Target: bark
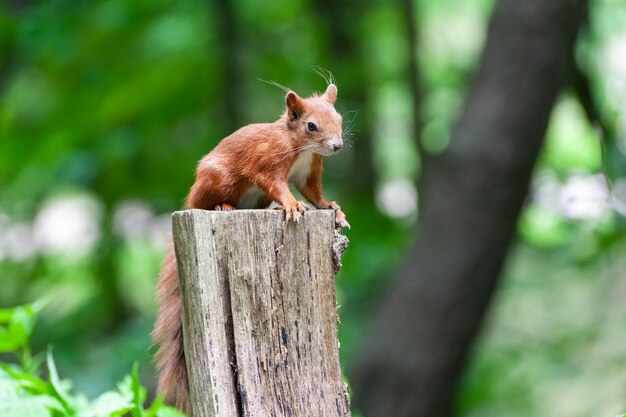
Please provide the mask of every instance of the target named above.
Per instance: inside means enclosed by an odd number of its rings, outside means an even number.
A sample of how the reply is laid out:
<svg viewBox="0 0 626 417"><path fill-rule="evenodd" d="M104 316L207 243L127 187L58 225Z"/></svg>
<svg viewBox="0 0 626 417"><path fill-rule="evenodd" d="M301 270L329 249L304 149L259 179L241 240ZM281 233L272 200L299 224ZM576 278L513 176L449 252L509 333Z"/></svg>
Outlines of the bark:
<svg viewBox="0 0 626 417"><path fill-rule="evenodd" d="M531 174L541 146L554 100L571 70L571 52L586 6L585 0L502 0L497 5L491 20L481 64L467 97L463 113L453 133L450 147L441 155L427 159L420 185L420 228L417 241L398 272L382 304L369 339L365 344L352 377L356 404L369 417L448 416L452 414L457 385L471 344L475 337L497 282L508 247L515 234L516 222L528 189Z"/></svg>
<svg viewBox="0 0 626 417"><path fill-rule="evenodd" d="M285 223L283 212L268 210L248 210L229 212L214 212L191 210L174 214L174 235L183 307L183 329L193 413L194 417L285 416L350 416L348 396L342 380L338 354L337 319L334 279L337 255L344 238L335 233L333 211L308 211L299 224Z"/></svg>
<svg viewBox="0 0 626 417"><path fill-rule="evenodd" d="M217 28L217 33L220 57L222 78L221 83L221 97L223 101L223 114L227 135L240 128L241 120L242 93L241 73L240 69L242 65L239 59L237 51L241 49L240 36L234 3L228 0L217 0L214 4L215 10L214 23Z"/></svg>
<svg viewBox="0 0 626 417"><path fill-rule="evenodd" d="M419 58L417 53L419 45L419 35L418 24L416 14L415 0L402 0L402 8L407 39L408 55L408 64L407 68L412 106L413 123L412 128L412 133L416 147L419 151L421 160L427 159L427 155L421 143L422 120L422 85L419 70Z"/></svg>

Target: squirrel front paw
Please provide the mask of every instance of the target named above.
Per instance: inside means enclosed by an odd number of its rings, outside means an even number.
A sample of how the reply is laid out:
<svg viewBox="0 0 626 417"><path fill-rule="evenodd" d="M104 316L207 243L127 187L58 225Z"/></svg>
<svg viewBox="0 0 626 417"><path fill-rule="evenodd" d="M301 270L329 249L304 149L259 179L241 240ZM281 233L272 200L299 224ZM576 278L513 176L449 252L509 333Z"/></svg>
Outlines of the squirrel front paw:
<svg viewBox="0 0 626 417"><path fill-rule="evenodd" d="M236 209L235 207L227 203L223 203L216 205L214 208L214 210L219 211L231 211Z"/></svg>
<svg viewBox="0 0 626 417"><path fill-rule="evenodd" d="M317 206L318 209L330 209L335 211L335 221L336 225L342 228L346 228L350 229L350 224L347 222L345 214L342 211L339 205L334 201L326 203Z"/></svg>
<svg viewBox="0 0 626 417"><path fill-rule="evenodd" d="M286 214L286 220L296 222L294 223L299 223L303 213L311 208L305 203L301 201L296 201L296 203L291 206L287 206L283 208Z"/></svg>
<svg viewBox="0 0 626 417"><path fill-rule="evenodd" d="M340 207L335 201L329 202L322 201L324 202L316 204L316 208L319 209L325 209L340 210Z"/></svg>
<svg viewBox="0 0 626 417"><path fill-rule="evenodd" d="M350 224L347 222L345 214L343 213L341 209L337 208L336 210L335 208L335 221L336 225L342 228L346 228L350 229Z"/></svg>

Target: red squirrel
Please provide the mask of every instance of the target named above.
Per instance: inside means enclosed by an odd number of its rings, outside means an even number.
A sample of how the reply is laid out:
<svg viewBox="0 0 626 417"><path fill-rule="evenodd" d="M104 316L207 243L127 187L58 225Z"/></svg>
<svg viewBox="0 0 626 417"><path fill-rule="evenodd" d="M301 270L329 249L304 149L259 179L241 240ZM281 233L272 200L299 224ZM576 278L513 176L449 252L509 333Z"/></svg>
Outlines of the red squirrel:
<svg viewBox="0 0 626 417"><path fill-rule="evenodd" d="M196 178L185 201L187 209L230 210L244 208L266 208L273 202L278 203L285 212L287 221L299 222L303 212L309 208L305 203L296 199L289 189L289 182L293 183L305 199L318 209L334 209L337 226L349 227L344 214L336 202L327 202L323 196L321 180L322 172L322 157L336 152L343 147L342 132L342 116L333 108L337 95L337 87L331 83L322 95L315 94L304 99L292 91L288 91L285 100L287 108L279 119L273 123L251 124L240 129L225 138L208 154L201 159L196 170ZM157 286L158 313L153 333L153 341L160 346L155 357L158 374L158 392L167 402L189 413L189 393L183 343L181 305L175 255L171 246L164 259Z"/></svg>

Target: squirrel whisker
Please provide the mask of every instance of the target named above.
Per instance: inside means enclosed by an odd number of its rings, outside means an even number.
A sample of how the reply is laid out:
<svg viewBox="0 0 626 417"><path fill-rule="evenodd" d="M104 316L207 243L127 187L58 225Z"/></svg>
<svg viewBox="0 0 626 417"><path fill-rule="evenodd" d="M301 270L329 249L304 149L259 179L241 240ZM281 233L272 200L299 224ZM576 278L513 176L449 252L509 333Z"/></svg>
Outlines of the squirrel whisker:
<svg viewBox="0 0 626 417"><path fill-rule="evenodd" d="M335 80L333 74L329 71L318 65L316 65L308 69L312 72L313 72L319 76L324 79L327 85L334 84L335 84Z"/></svg>
<svg viewBox="0 0 626 417"><path fill-rule="evenodd" d="M283 85L272 80L265 80L260 78L256 78L260 81L276 87L286 92L292 91L291 90L291 89Z"/></svg>

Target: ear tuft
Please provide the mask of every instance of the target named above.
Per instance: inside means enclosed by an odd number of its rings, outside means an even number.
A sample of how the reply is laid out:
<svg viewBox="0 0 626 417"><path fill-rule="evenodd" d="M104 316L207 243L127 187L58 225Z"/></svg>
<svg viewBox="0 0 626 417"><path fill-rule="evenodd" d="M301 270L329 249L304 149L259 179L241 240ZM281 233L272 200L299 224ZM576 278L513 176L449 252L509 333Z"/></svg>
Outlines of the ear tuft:
<svg viewBox="0 0 626 417"><path fill-rule="evenodd" d="M291 121L298 119L304 110L304 102L302 98L298 96L295 92L289 91L285 97L285 101L288 109L289 119Z"/></svg>
<svg viewBox="0 0 626 417"><path fill-rule="evenodd" d="M329 84L323 96L330 104L334 104L337 98L337 95L338 91L336 85L331 83L332 84Z"/></svg>

